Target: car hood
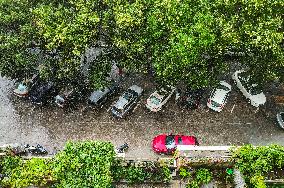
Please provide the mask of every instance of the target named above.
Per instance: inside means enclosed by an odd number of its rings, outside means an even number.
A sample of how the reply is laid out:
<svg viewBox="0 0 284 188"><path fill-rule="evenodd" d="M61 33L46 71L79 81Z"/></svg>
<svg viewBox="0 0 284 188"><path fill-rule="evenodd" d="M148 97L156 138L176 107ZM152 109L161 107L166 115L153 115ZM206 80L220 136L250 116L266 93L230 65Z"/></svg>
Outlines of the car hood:
<svg viewBox="0 0 284 188"><path fill-rule="evenodd" d="M196 138L193 136L182 136L182 140L183 144L181 145L196 145Z"/></svg>
<svg viewBox="0 0 284 188"><path fill-rule="evenodd" d="M158 94L158 92L154 92L154 93L150 95L150 96L147 100L147 106L151 107L152 108L156 107L160 105L164 96ZM156 104L152 101L155 100L156 97L159 101L160 100L158 104Z"/></svg>
<svg viewBox="0 0 284 188"><path fill-rule="evenodd" d="M284 112L281 112L277 113L277 118L282 121L284 121L284 119L280 116L283 115L284 115Z"/></svg>
<svg viewBox="0 0 284 188"><path fill-rule="evenodd" d="M134 91L140 96L143 91L144 90L140 87L136 85L132 85L129 89L130 89Z"/></svg>
<svg viewBox="0 0 284 188"><path fill-rule="evenodd" d="M159 135L157 136L153 139L152 146L155 151L160 152L166 152L167 150L166 146L165 145L166 135Z"/></svg>
<svg viewBox="0 0 284 188"><path fill-rule="evenodd" d="M95 103L101 98L109 92L109 90L110 89L106 88L102 91L103 90L97 90L93 92L92 93L90 97L89 96L89 100Z"/></svg>
<svg viewBox="0 0 284 188"><path fill-rule="evenodd" d="M251 96L251 100L255 103L259 104L260 105L265 103L266 101L266 95L265 97L264 93L259 93L261 94L253 95Z"/></svg>
<svg viewBox="0 0 284 188"><path fill-rule="evenodd" d="M212 100L220 104L224 104L223 103L228 92L229 91L227 91L220 89L216 89L214 93L212 94L215 96L212 96Z"/></svg>

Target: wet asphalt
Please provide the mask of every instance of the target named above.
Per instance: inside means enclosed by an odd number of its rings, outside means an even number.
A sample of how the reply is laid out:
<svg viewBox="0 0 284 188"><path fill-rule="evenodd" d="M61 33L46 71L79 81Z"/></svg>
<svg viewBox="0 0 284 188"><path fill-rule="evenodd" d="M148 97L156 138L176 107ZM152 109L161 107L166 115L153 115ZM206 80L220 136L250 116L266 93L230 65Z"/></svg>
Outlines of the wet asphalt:
<svg viewBox="0 0 284 188"><path fill-rule="evenodd" d="M120 145L126 142L129 144L129 149L126 154L127 157L150 158L155 158L159 157L151 149L151 141L155 135L166 133L194 135L198 138L200 145L240 145L250 143L256 145L265 145L273 143L284 145L284 131L277 126L276 122L274 106L270 105L269 107L257 109L251 106L234 85L231 94L223 111L219 113L208 109L206 106L207 95L204 96L202 107L196 110L182 110L175 104L173 96L160 112L156 113L149 112L144 105L147 98L154 90L154 84L147 77L139 76L134 79L128 79L121 85L125 88L134 83L144 88L144 94L134 111L124 119L117 119L113 118L109 110L112 103L116 101L119 95L115 97L100 109L97 110L86 108L85 103L78 104L76 108L68 111L58 108L54 103L41 107L31 104L29 100L20 98L13 96L12 91L15 87L15 83L12 81L0 76L0 145L11 143L25 143L34 144L38 143L44 146L50 153L54 153L62 148L68 140L99 140L110 141L116 146Z"/></svg>

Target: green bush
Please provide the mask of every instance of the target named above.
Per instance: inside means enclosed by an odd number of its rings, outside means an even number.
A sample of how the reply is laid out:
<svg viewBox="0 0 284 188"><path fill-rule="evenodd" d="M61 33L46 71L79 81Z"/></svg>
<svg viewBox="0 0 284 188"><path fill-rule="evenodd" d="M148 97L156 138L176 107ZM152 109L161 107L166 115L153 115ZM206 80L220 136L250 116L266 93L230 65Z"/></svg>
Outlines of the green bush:
<svg viewBox="0 0 284 188"><path fill-rule="evenodd" d="M5 187L13 187L18 188L25 187L33 185L38 186L44 186L53 181L54 181L52 171L51 165L51 161L46 159L34 158L31 159L26 161L23 160L18 157L14 157L8 156L9 157L5 157L1 163L2 167L2 173L8 176L1 181L1 185Z"/></svg>
<svg viewBox="0 0 284 188"><path fill-rule="evenodd" d="M201 168L197 170L195 176L198 183L199 181L199 184L208 184L212 179L212 171L211 173L208 169L202 168Z"/></svg>
<svg viewBox="0 0 284 188"><path fill-rule="evenodd" d="M170 181L171 179L171 173L170 169L166 166L160 166L160 164L155 162L147 162L140 166L135 166L131 163L126 166L122 166L122 165L121 161L117 160L112 167L111 170L114 181L126 180L129 183L140 183L144 181L150 181L155 182L157 181L166 183Z"/></svg>
<svg viewBox="0 0 284 188"><path fill-rule="evenodd" d="M55 176L58 181L56 185L58 187L78 187L79 184L82 187L95 187L99 188L104 187L110 187L112 182L111 171L111 167L113 163L115 154L113 146L110 142L102 142L87 141L83 142L68 142L65 147L64 150L57 154L54 159L53 168Z"/></svg>
<svg viewBox="0 0 284 188"><path fill-rule="evenodd" d="M186 186L188 188L197 188L204 184L208 184L212 179L213 174L212 173L209 169L202 168L196 169L195 173L194 171L190 172L188 169L184 168L180 168L179 174L183 179L187 179L188 182Z"/></svg>
<svg viewBox="0 0 284 188"><path fill-rule="evenodd" d="M179 174L183 180L185 178L190 178L191 176L190 170L189 172L186 168L181 167L179 170Z"/></svg>
<svg viewBox="0 0 284 188"><path fill-rule="evenodd" d="M266 174L272 170L283 169L284 165L284 147L277 145L263 146L255 147L251 145L246 145L241 147L234 150L233 158L235 161L235 165L241 172L244 175L246 183L254 187L266 187L263 181Z"/></svg>

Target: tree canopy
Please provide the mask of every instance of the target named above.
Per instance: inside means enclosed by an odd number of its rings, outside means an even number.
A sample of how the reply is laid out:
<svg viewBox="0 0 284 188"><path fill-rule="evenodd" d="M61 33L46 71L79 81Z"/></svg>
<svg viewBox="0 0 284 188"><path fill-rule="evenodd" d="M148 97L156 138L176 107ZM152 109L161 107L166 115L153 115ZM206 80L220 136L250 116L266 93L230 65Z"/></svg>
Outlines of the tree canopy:
<svg viewBox="0 0 284 188"><path fill-rule="evenodd" d="M259 84L277 79L284 80L284 43L283 28L284 2L280 0L228 0L184 0L138 0L134 1L116 0L98 0L88 1L84 0L46 1L39 1L35 3L29 0L0 0L0 29L0 74L15 78L20 78L30 74L37 66L40 61L44 68L42 72L47 75L53 73L58 80L75 78L81 70L82 60L88 49L106 44L107 53L102 54L102 61L89 62L90 66L89 78L94 87L99 87L106 83L105 80L113 62L130 71L143 73L152 72L155 79L161 84L177 84L182 82L193 88L199 88L209 86L217 81L220 76L229 73L230 62L226 59L228 52L235 54L242 67L248 70ZM30 49L39 49L40 53L31 53ZM59 58L46 58L55 53Z"/></svg>

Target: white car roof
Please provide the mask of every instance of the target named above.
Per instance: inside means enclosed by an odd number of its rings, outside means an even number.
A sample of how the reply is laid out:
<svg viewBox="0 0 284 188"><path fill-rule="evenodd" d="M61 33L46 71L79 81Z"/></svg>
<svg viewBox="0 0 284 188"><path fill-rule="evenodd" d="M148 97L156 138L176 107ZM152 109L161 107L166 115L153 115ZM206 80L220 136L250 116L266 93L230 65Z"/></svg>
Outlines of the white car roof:
<svg viewBox="0 0 284 188"><path fill-rule="evenodd" d="M221 89L217 87L216 89L215 87L214 94L213 92L210 98L214 101L220 104L223 104L227 94L231 91L231 85L224 81L221 81L220 84L226 86L224 87L228 87L230 90L228 91Z"/></svg>

